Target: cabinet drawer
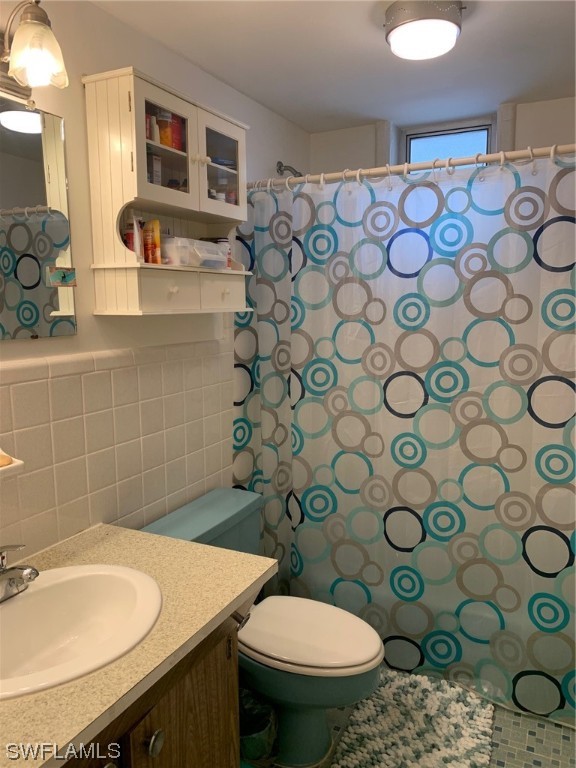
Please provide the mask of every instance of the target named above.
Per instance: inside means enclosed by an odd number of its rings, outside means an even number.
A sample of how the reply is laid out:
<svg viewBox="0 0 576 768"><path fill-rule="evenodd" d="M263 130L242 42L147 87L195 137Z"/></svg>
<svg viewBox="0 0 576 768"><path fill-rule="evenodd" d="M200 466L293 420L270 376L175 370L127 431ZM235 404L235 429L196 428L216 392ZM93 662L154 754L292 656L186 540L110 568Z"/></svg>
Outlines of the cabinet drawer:
<svg viewBox="0 0 576 768"><path fill-rule="evenodd" d="M201 293L201 303L203 309L225 310L230 309L241 309L245 308L245 279L243 275L232 275L229 273L223 275L208 273L201 273L200 277Z"/></svg>
<svg viewBox="0 0 576 768"><path fill-rule="evenodd" d="M161 314L182 313L197 311L201 308L200 299L200 283L198 273L157 269L141 270L140 275L141 301L141 309L143 313Z"/></svg>

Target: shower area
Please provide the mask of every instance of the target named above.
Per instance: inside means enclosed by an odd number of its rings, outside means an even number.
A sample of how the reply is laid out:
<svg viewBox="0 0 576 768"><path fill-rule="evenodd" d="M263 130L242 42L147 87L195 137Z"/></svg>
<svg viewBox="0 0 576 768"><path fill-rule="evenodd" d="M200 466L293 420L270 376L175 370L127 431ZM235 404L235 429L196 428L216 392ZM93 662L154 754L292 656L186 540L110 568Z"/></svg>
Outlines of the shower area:
<svg viewBox="0 0 576 768"><path fill-rule="evenodd" d="M436 160L427 171L392 173L343 172L340 179L280 180L256 183L249 196L250 219L236 231L235 256L251 271L247 291L253 312L235 316L235 363L234 484L264 495L263 553L280 561L275 591L332 603L366 619L383 638L387 667L445 678L471 688L505 707L573 725L575 701L574 643L575 579L574 418L575 410L575 209L574 156L553 151L513 162L502 153L494 162L465 165Z"/></svg>

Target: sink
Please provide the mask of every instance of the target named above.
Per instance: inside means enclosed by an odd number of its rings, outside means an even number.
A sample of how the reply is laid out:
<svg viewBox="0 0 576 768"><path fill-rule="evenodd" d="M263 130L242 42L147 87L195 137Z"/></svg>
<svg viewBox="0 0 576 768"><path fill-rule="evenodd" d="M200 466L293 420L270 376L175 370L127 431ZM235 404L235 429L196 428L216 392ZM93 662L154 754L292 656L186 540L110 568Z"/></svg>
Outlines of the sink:
<svg viewBox="0 0 576 768"><path fill-rule="evenodd" d="M135 647L151 630L160 612L162 599L158 584L148 575L129 567L101 565L79 565L43 571L26 591L0 604L0 700L38 691L78 678L115 660Z"/></svg>

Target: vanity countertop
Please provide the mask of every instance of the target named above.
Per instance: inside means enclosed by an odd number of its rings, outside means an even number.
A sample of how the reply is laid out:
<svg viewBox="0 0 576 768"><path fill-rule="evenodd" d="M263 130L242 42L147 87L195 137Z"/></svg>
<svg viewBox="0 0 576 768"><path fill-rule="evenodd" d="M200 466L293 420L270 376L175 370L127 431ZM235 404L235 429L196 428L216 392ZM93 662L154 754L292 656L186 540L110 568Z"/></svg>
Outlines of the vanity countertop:
<svg viewBox="0 0 576 768"><path fill-rule="evenodd" d="M0 768L18 765L24 761L11 759L6 744L55 744L63 752L69 743L87 743L146 691L264 585L277 570L277 562L271 559L108 525L97 525L28 559L40 571L66 566L85 564L107 564L128 566L145 572L156 580L162 591L162 610L154 627L139 645L119 659L83 677L41 692L0 701ZM45 758L25 761L27 766L62 766L63 759Z"/></svg>

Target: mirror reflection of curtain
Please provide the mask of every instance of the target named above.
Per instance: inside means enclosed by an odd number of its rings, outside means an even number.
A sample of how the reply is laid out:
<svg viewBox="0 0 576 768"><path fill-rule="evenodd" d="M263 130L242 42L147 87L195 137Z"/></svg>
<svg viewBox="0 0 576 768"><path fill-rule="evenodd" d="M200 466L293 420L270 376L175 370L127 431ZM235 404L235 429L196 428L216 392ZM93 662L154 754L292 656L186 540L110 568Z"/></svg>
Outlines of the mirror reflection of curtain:
<svg viewBox="0 0 576 768"><path fill-rule="evenodd" d="M49 286L48 266L63 266L61 256L69 253L70 236L68 220L61 211L31 212L8 214L0 211L0 339L15 339L71 335L76 332L75 318L59 305L58 294L72 293L73 288L58 288Z"/></svg>
<svg viewBox="0 0 576 768"><path fill-rule="evenodd" d="M393 669L416 670L460 682L505 705L570 723L574 716L574 567L576 548L574 510L574 447L575 213L574 158L425 174L327 185L299 184L294 191L256 190L249 197L249 221L237 230L236 254L252 272L247 295L255 311L236 316L235 361L234 483L264 495L264 554L279 558L280 590L334 604L365 618L385 639L385 663Z"/></svg>

